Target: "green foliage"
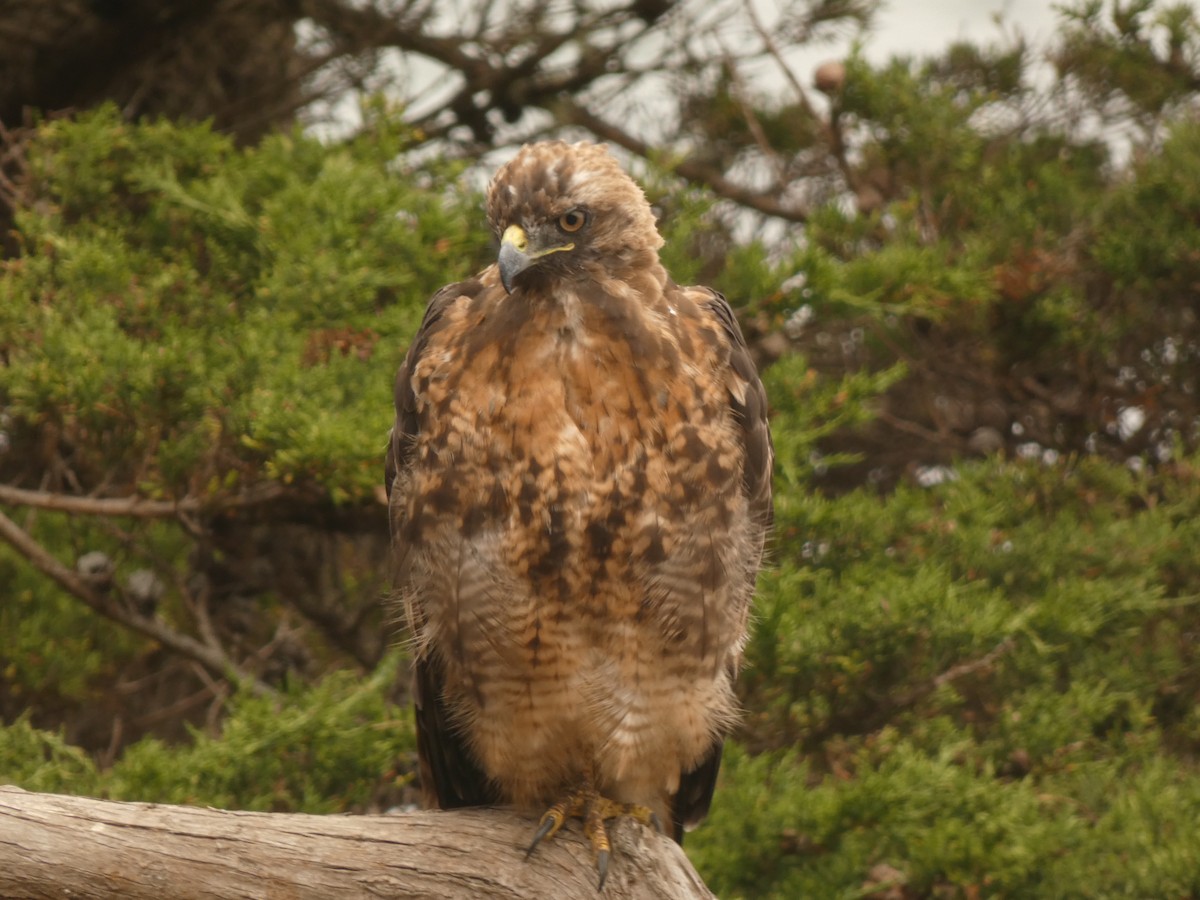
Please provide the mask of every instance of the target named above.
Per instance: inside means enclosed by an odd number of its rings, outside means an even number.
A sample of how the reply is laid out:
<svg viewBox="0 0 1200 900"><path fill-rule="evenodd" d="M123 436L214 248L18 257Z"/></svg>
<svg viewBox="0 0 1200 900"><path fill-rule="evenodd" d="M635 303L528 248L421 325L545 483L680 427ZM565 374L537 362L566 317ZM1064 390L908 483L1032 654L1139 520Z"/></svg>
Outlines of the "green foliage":
<svg viewBox="0 0 1200 900"><path fill-rule="evenodd" d="M394 654L367 679L349 671L332 672L313 688L294 688L276 696L237 696L216 737L197 732L188 748L175 748L151 737L131 746L104 779L103 788L110 798L243 809L327 813L363 808L381 792L381 780L415 749L410 713L390 706L383 698L395 676L398 656Z"/></svg>
<svg viewBox="0 0 1200 900"><path fill-rule="evenodd" d="M84 751L67 743L59 735L33 728L26 714L10 724L0 727L0 784L15 784L27 790L35 791L92 795L98 791L99 779L95 764Z"/></svg>
<svg viewBox="0 0 1200 900"><path fill-rule="evenodd" d="M113 767L101 774L84 753L52 734L32 729L25 717L0 730L0 783L14 783L31 790L100 795L115 799L211 806L219 808L329 813L362 810L382 796L396 793L412 780L408 760L415 748L411 714L388 704L384 698L396 672L399 656L393 653L368 679L349 671L333 672L312 688L293 688L272 696L235 695L216 735L196 730L188 747L172 747L152 737L131 745Z"/></svg>
<svg viewBox="0 0 1200 900"><path fill-rule="evenodd" d="M742 747L797 746L787 754L733 752L711 821L689 841L689 850L720 896L867 896L876 871L891 871L912 895L1090 897L1193 895L1200 852L1188 836L1200 799L1200 777L1192 762L1200 746L1192 699L1200 688L1200 657L1189 636L1197 626L1200 572L1181 561L1200 540L1200 459L1191 457L1160 479L1136 476L1091 458L1070 466L995 461L958 468L959 478L934 489L903 488L884 498L860 492L834 501L810 496L781 507L776 565L761 578L757 626L748 649Z"/></svg>
<svg viewBox="0 0 1200 900"><path fill-rule="evenodd" d="M820 454L816 446L822 437L870 418L869 403L903 374L901 366L879 373L857 372L837 381L820 378L801 355L793 355L779 362L764 374L764 383L776 414L773 436L776 455L776 473L779 480L795 491L810 483L814 473L845 462L848 458ZM777 500L778 509L786 516L790 503L800 495L786 491Z"/></svg>
<svg viewBox="0 0 1200 900"><path fill-rule="evenodd" d="M1138 120L1151 129L1157 119L1174 108L1186 104L1196 87L1187 63L1200 53L1200 33L1194 7L1187 3L1158 3L1153 0L1110 1L1082 0L1062 7L1066 21L1062 43L1054 58L1061 73L1091 95L1099 103Z"/></svg>
<svg viewBox="0 0 1200 900"><path fill-rule="evenodd" d="M1195 216L1200 206L1200 126L1191 121L1182 121L1172 126L1160 152L1136 167L1136 177L1115 191L1098 230L1098 239L1093 251L1096 261L1124 289L1139 290L1139 300L1152 291L1176 291L1189 289L1200 275L1200 254L1197 250L1200 227Z"/></svg>
<svg viewBox="0 0 1200 900"><path fill-rule="evenodd" d="M1185 768L1147 752L1143 761L1124 763L1116 759L1076 759L1051 776L1019 779L998 776L970 756L971 734L940 721L941 750L926 750L888 730L843 761L849 768L836 775L815 776L796 755L728 753L720 796L725 802L713 810L709 823L689 840L689 853L703 872L713 872L708 885L722 897L869 897L894 884L906 896L968 896L1082 898L1194 895L1200 885L1197 876L1200 853L1190 835L1200 803L1200 782Z"/></svg>
<svg viewBox="0 0 1200 900"><path fill-rule="evenodd" d="M53 426L74 453L75 472L87 485L103 479L114 489L165 497L206 496L264 480L311 483L336 501L364 498L378 482L379 448L390 424L388 371L394 371L426 300L443 282L473 270L487 238L478 225L474 198L451 187L421 188L422 178L447 184L453 169L386 172L383 158L404 145L373 138L330 151L300 134L274 136L255 148L239 150L204 126L124 125L112 108L50 125L31 149L32 189L43 201L17 215L24 255L2 266L0 327L7 364L0 369L0 394L17 424Z"/></svg>
<svg viewBox="0 0 1200 900"><path fill-rule="evenodd" d="M896 434L894 422L916 423L930 435L915 453L945 464L977 428L1020 429L1021 438L1066 454L1103 452L1115 461L1136 455L1153 465L1177 439L1188 449L1200 446L1197 349L1200 339L1193 297L1200 240L1200 132L1180 110L1194 100L1200 20L1181 6L1142 0L1134 4L1089 2L1068 10L1054 45L1060 80L1046 93L1034 86L1027 49L1018 41L992 48L956 46L934 60L901 59L873 67L861 53L849 59L836 111L841 128L854 138L854 159L840 161L855 202L819 205L810 216L793 268L807 276L803 293L816 321L800 344L817 371L828 373L906 362L908 374L890 387L882 405L888 422L863 431L880 456L919 431ZM816 341L856 329L867 332L858 353L822 355ZM1133 406L1146 416L1136 436L1122 435L1115 418ZM929 406L930 399L965 411L950 423ZM1110 143L1077 123L1091 116L1104 123ZM830 445L843 452L857 443L844 435ZM1121 152L1131 149L1134 162L1120 169Z"/></svg>
<svg viewBox="0 0 1200 900"><path fill-rule="evenodd" d="M973 114L992 98L992 92L983 86L965 84L958 78L936 79L931 66L916 67L909 59L897 58L879 70L872 68L859 55L850 60L846 75L846 87L842 101L845 112L872 123L877 138L870 150L908 171L917 185L945 185L945 173L965 174L976 169L985 141L977 130L965 127Z"/></svg>

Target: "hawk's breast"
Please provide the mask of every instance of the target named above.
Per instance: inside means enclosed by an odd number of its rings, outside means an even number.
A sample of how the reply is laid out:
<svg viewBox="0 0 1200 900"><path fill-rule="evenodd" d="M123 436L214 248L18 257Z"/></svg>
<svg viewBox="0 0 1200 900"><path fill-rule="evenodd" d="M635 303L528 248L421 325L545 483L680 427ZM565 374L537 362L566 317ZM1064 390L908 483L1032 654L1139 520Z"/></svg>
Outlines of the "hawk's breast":
<svg viewBox="0 0 1200 900"><path fill-rule="evenodd" d="M440 654L445 665L447 698L483 766L518 802L539 800L574 775L580 759L593 758L615 794L675 790L681 769L695 763L733 713L729 674L743 639L748 595L745 569L754 530L740 485L741 462L717 348L680 331L680 318L627 309L624 314L580 301L528 308L507 297L488 310L464 302L415 366L412 380L423 424L416 437L404 526L419 554L412 569L412 594L420 605L418 646Z"/></svg>

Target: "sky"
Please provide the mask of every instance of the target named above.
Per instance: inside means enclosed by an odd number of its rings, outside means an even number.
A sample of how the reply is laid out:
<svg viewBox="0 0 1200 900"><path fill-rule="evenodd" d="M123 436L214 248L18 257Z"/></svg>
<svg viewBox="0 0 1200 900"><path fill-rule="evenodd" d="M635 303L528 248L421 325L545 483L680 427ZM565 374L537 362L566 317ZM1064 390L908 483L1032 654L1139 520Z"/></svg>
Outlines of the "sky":
<svg viewBox="0 0 1200 900"><path fill-rule="evenodd" d="M876 62L894 54L919 54L935 52L956 40L966 39L987 42L1016 27L1033 43L1042 43L1051 33L1058 19L1052 0L891 0L879 19L868 46L868 57ZM995 19L998 14L1002 18L1003 32L997 27Z"/></svg>

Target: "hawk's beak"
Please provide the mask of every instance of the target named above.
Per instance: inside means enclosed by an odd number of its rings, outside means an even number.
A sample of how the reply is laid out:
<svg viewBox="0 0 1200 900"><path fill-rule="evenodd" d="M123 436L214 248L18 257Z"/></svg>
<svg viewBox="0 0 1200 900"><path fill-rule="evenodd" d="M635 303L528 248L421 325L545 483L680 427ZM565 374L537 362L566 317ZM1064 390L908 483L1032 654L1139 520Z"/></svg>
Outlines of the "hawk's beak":
<svg viewBox="0 0 1200 900"><path fill-rule="evenodd" d="M572 250L576 247L574 243L544 248L531 247L527 234L521 226L513 224L509 226L504 232L498 257L498 266L502 283L507 293L512 293L514 278L542 258L552 253Z"/></svg>
<svg viewBox="0 0 1200 900"><path fill-rule="evenodd" d="M506 292L511 294L514 278L534 263L535 258L528 254L528 239L523 229L517 225L511 225L504 233L498 258L498 264L501 280Z"/></svg>

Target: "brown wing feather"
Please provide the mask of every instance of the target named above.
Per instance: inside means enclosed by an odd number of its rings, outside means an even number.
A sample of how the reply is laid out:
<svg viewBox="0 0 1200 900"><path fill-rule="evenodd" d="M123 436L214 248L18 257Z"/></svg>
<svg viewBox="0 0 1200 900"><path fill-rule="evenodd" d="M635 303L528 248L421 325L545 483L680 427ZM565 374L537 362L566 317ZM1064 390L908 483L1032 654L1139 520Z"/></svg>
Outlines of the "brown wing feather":
<svg viewBox="0 0 1200 900"><path fill-rule="evenodd" d="M713 290L703 289L708 296L699 304L716 319L729 342L729 369L735 377L746 385L742 399L731 393L730 408L736 423L743 452L742 488L748 499L753 520L761 525L764 542L774 516L772 492L773 446L768 423L766 394L733 311L723 295ZM723 739L718 739L696 767L682 774L679 789L671 801L674 839L682 844L684 828L697 824L707 815L712 799L723 750ZM760 558L764 547L761 541L756 549ZM752 569L757 572L758 559Z"/></svg>
<svg viewBox="0 0 1200 900"><path fill-rule="evenodd" d="M774 453L768 422L766 393L749 350L732 309L723 295L715 291L709 291L710 298L702 305L716 317L730 341L730 369L747 385L743 402L731 396L731 409L740 429L739 433L744 451L743 489L749 499L753 517L764 527L764 538L773 521L772 477Z"/></svg>
<svg viewBox="0 0 1200 900"><path fill-rule="evenodd" d="M419 762L426 805L448 808L494 804L498 801L494 787L472 758L465 741L451 720L444 702L442 688L444 678L441 664L435 654L420 653L413 663L413 688ZM407 578L407 562L410 548L404 537L404 496L396 487L411 464L414 440L422 424L410 376L434 332L441 327L446 310L456 302L468 300L483 288L478 279L443 287L429 302L421 325L397 374L395 385L395 421L390 438L385 464L385 486L389 497L391 530L396 569L396 585L403 591Z"/></svg>

